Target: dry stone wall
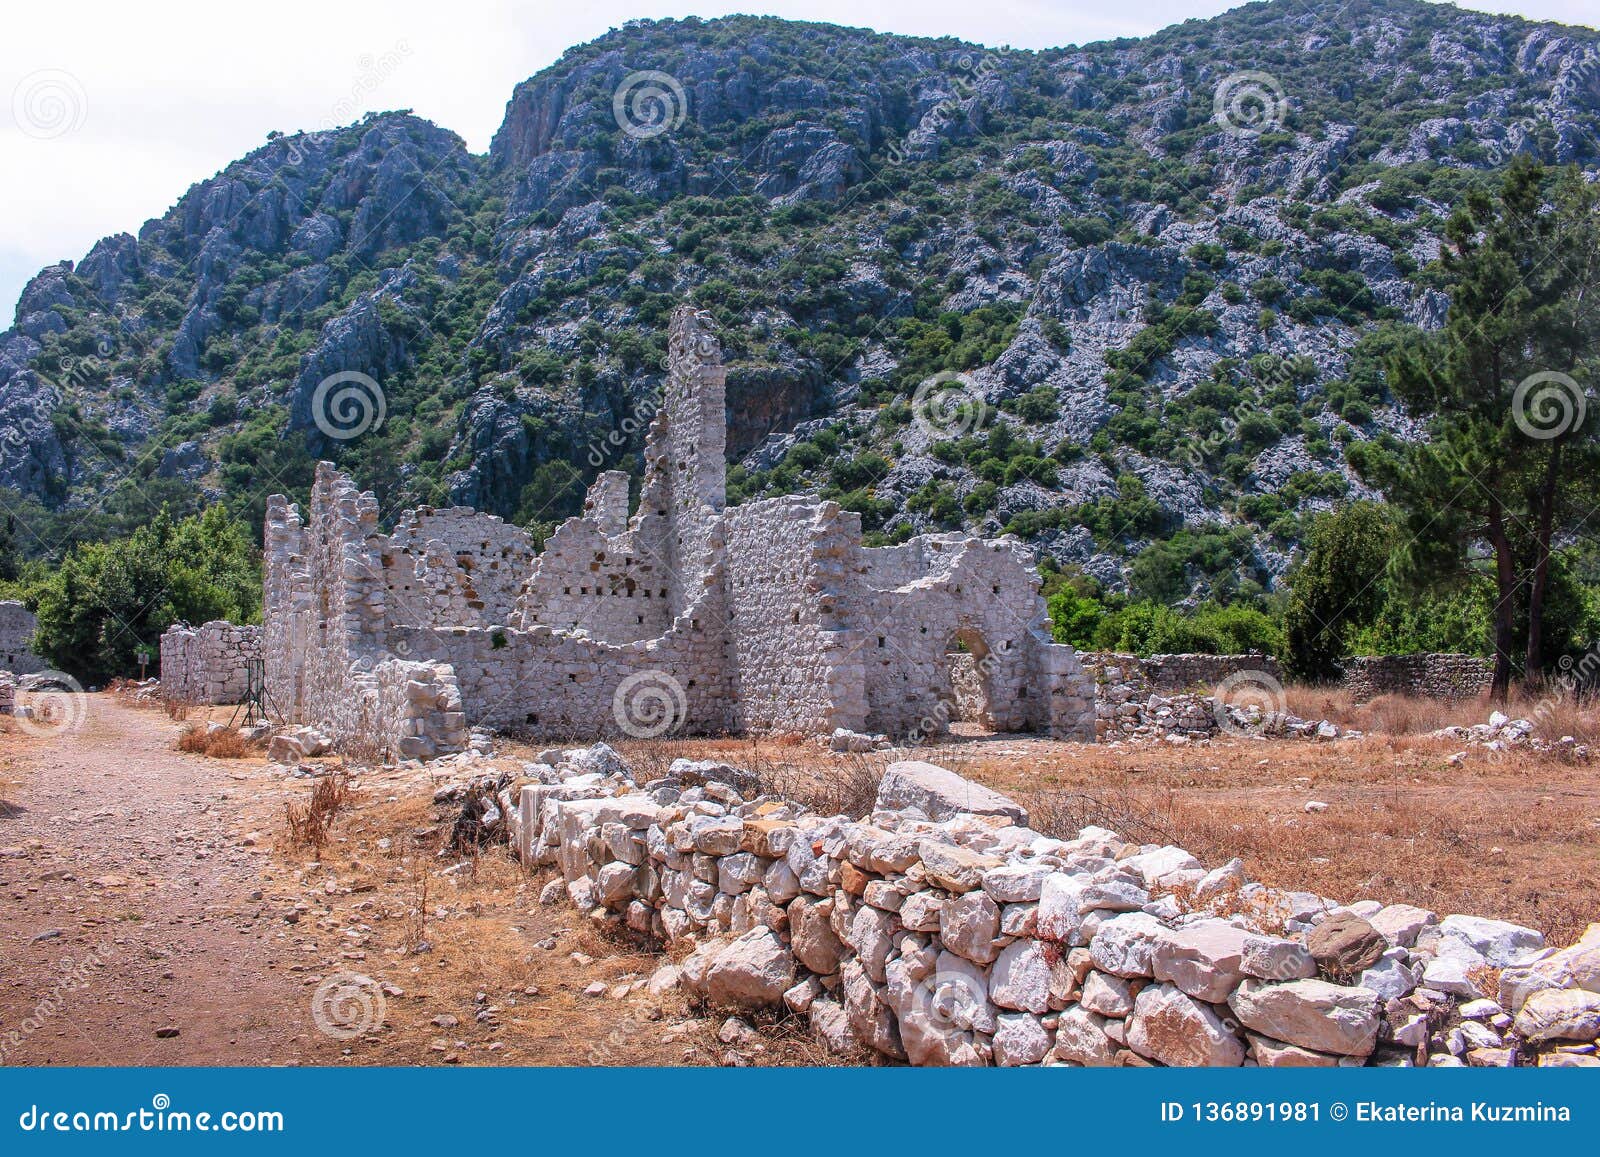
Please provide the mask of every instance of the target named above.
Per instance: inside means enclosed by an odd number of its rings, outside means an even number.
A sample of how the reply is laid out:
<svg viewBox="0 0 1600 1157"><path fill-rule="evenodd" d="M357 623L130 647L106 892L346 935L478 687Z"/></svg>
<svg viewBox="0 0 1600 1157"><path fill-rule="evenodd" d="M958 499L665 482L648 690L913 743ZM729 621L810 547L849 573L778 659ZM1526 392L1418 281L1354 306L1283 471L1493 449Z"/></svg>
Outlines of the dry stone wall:
<svg viewBox="0 0 1600 1157"><path fill-rule="evenodd" d="M48 664L31 650L36 626L35 616L21 602L6 600L0 602L0 669L16 675L38 673L48 669Z"/></svg>
<svg viewBox="0 0 1600 1157"><path fill-rule="evenodd" d="M250 667L262 659L262 627L249 625L239 626L215 619L195 629L183 623L174 624L161 636L159 645L160 677L163 697L170 701L191 704L236 704L244 699L249 689Z"/></svg>
<svg viewBox="0 0 1600 1157"><path fill-rule="evenodd" d="M1209 870L1181 847L1134 844L1095 826L1062 840L1031 830L1023 806L937 766L909 761L889 765L873 814L861 820L813 814L791 802L754 795L750 773L713 763L676 761L662 779L639 785L617 753L603 746L557 753L529 769L535 780L502 797L514 845L529 867L558 873L540 898L569 900L593 919L695 949L651 978L653 992L679 987L715 1008L740 1013L786 1010L804 1017L826 1044L845 1054L863 1048L918 1065L1412 1066L1600 1066L1589 1045L1600 1019L1600 923L1568 949L1550 949L1539 931L1504 922L1367 900L1347 904L1312 893L1277 890L1249 881L1239 860Z"/></svg>
<svg viewBox="0 0 1600 1157"><path fill-rule="evenodd" d="M1251 677L1262 676L1281 685L1283 678L1281 666L1273 656L1260 653L1248 653L1239 655L1185 654L1160 654L1140 659L1139 663L1152 690L1158 693L1199 690L1210 691L1220 683L1233 677Z"/></svg>
<svg viewBox="0 0 1600 1157"><path fill-rule="evenodd" d="M1404 655L1347 658L1342 664L1345 685L1357 702L1364 702L1385 694L1413 695L1455 701L1476 698L1488 692L1492 679L1493 665L1491 660L1462 654L1440 653L1416 653Z"/></svg>

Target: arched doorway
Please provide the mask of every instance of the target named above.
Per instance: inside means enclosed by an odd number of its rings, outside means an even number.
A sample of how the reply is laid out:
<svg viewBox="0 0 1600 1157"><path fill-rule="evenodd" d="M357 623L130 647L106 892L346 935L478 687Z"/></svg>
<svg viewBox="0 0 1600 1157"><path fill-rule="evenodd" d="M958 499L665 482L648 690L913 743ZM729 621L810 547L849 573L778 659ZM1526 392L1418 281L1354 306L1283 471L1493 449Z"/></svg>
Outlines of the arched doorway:
<svg viewBox="0 0 1600 1157"><path fill-rule="evenodd" d="M991 699L992 654L979 632L971 628L959 628L949 637L944 654L944 679L940 697L946 705L951 723L965 723L987 731L996 730Z"/></svg>

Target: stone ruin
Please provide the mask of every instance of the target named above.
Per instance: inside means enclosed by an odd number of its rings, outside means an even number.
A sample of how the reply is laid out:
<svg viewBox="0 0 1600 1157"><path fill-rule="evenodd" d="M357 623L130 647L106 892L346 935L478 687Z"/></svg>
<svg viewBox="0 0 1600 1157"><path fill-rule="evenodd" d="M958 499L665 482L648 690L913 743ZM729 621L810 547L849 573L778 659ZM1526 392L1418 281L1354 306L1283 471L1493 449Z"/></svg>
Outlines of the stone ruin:
<svg viewBox="0 0 1600 1157"><path fill-rule="evenodd" d="M236 704L242 702L249 690L249 665L261 661L261 627L238 625L215 619L195 629L182 622L170 626L160 638L159 654L161 694L167 701L193 705Z"/></svg>
<svg viewBox="0 0 1600 1157"><path fill-rule="evenodd" d="M648 980L655 995L677 989L727 1014L795 1013L830 1048L851 1057L865 1050L918 1065L1235 1066L1600 1067L1600 923L1590 924L1576 944L1557 950L1539 931L1512 923L1367 899L1350 902L1251 882L1240 859L1209 869L1182 847L1138 843L1096 826L1059 839L1032 829L1024 805L932 764L906 761L888 765L870 816L815 814L794 801L760 794L759 776L714 762L677 759L659 779L641 783L615 751L602 745L548 753L495 795L512 844L528 868L555 873L539 897L545 903L571 902L592 920L694 950Z"/></svg>
<svg viewBox="0 0 1600 1157"><path fill-rule="evenodd" d="M48 664L31 650L36 627L36 618L20 601L0 600L0 671L5 671L17 676L42 672L48 669Z"/></svg>
<svg viewBox="0 0 1600 1157"><path fill-rule="evenodd" d="M1492 684L1493 661L1482 657L1448 653L1414 653L1412 654L1347 658L1341 662L1345 685L1356 703L1366 702L1385 694L1403 694L1451 701L1470 700L1487 694Z"/></svg>
<svg viewBox="0 0 1600 1157"><path fill-rule="evenodd" d="M561 524L539 553L526 532L465 508L411 510L383 534L377 501L328 464L319 464L307 512L274 495L266 517L263 648L268 696L287 722L317 727L338 742L421 758L462 748L470 726L512 727L547 736L848 732L938 734L963 710L993 729L1093 739L1093 690L1072 647L1051 643L1039 577L1020 541L938 533L880 549L862 545L860 517L832 503L794 495L725 506L726 404L720 346L699 314L685 307L673 314L664 396L647 434L644 478L631 516L627 474L602 472L587 494L584 513Z"/></svg>

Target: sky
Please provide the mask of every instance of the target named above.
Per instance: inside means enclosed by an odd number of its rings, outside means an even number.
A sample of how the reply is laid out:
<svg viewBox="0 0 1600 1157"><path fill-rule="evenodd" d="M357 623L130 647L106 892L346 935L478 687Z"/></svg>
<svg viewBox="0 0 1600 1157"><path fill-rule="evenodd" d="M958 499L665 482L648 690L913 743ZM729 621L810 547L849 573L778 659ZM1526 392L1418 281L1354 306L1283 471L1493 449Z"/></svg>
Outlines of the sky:
<svg viewBox="0 0 1600 1157"><path fill-rule="evenodd" d="M883 0L747 0L718 4L689 0L613 0L604 4L534 0L394 0L384 3L337 0L277 0L269 6L163 0L8 4L0 47L0 119L0 329L8 324L25 282L47 263L80 259L100 236L137 229L169 208L186 189L263 143L269 131L313 130L348 123L371 111L407 108L460 135L474 152L486 150L515 84L554 62L564 50L632 19L749 12L1031 49L1142 35L1185 19L1210 17L1237 5L1237 0ZM1473 0L1464 7L1596 25L1595 0Z"/></svg>

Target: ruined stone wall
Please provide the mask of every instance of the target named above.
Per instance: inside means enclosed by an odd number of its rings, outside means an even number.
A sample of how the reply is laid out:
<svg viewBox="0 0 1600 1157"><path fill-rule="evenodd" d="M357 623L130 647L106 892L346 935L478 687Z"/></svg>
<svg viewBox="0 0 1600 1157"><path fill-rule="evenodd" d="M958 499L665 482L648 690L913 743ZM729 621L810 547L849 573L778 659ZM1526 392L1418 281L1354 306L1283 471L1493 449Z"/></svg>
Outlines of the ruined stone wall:
<svg viewBox="0 0 1600 1157"><path fill-rule="evenodd" d="M736 507L726 518L726 585L734 695L741 727L752 730L827 734L839 727L860 731L866 724L867 711L859 635L847 629L859 519L835 505L786 496Z"/></svg>
<svg viewBox="0 0 1600 1157"><path fill-rule="evenodd" d="M386 602L388 617L415 626L500 625L512 617L535 555L530 535L496 517L460 507L438 510L424 506L403 515L392 534L373 543L381 564L388 597Z"/></svg>
<svg viewBox="0 0 1600 1157"><path fill-rule="evenodd" d="M1078 657L1094 688L1095 740L1102 742L1132 734L1143 723L1143 709L1152 692L1150 681L1139 658L1133 655L1110 652L1084 652Z"/></svg>
<svg viewBox="0 0 1600 1157"><path fill-rule="evenodd" d="M159 648L159 674L163 697L173 702L189 704L235 704L243 701L249 689L249 665L262 660L262 627L253 625L239 626L220 620L214 620L194 629L183 623L174 624L161 636Z"/></svg>
<svg viewBox="0 0 1600 1157"><path fill-rule="evenodd" d="M736 731L943 731L954 711L948 646L959 638L973 654L974 709L988 727L1086 737L1092 730L1092 688L1071 649L1050 642L1037 573L1016 541L989 542L964 535L927 536L890 549L862 549L859 517L832 504L791 497L725 511L725 379L720 349L702 316L684 307L673 314L664 401L648 432L638 510L629 518L629 478L619 470L600 474L586 497L584 516L562 524L536 558L525 533L472 510L422 508L404 516L391 536L378 532L376 501L325 462L318 467L306 519L281 496L268 501L264 654L271 704L289 721L393 745L364 715L376 668L391 659L447 664L467 723L528 728L546 735ZM637 697L671 726L660 730L628 706Z"/></svg>
<svg viewBox="0 0 1600 1157"><path fill-rule="evenodd" d="M48 664L31 650L36 624L35 616L19 601L0 601L0 669L19 675L41 672L48 669Z"/></svg>
<svg viewBox="0 0 1600 1157"><path fill-rule="evenodd" d="M683 616L659 639L613 644L538 627L531 630L473 628L442 631L401 627L390 634L395 648L448 663L461 690L464 716L471 725L517 729L556 739L598 735L721 734L738 728L726 663L725 636L719 631L702 629L718 611L705 605Z"/></svg>
<svg viewBox="0 0 1600 1157"><path fill-rule="evenodd" d="M890 764L869 819L812 813L792 802L753 795L749 772L679 760L662 777L640 786L615 752L596 747L540 768L540 781L501 797L523 862L559 872L540 898L552 904L564 896L589 918L694 949L650 978L653 993L681 989L721 1013L799 1015L827 1047L848 1056L861 1047L913 1065L1443 1066L1573 1065L1591 1035L1600 979L1600 923L1569 948L1549 949L1541 932L1501 921L1269 887L1249 879L1239 859L1209 869L1182 847L1135 844L1100 826L1056 838L1031 829L1023 806L935 765L913 762Z"/></svg>
<svg viewBox="0 0 1600 1157"><path fill-rule="evenodd" d="M1038 578L1014 542L991 542L963 535L929 536L912 551L896 548L882 556L872 547L858 550L859 584L848 609L848 626L859 635L868 702L867 730L892 734L914 732L936 734L947 729L954 697L948 656L952 640L960 640L973 655L985 705L980 722L995 730L1027 730L1051 725L1050 691L1034 651L1049 645ZM909 582L899 583L914 566L928 570Z"/></svg>
<svg viewBox="0 0 1600 1157"><path fill-rule="evenodd" d="M1274 656L1253 652L1241 655L1183 654L1162 654L1140 659L1139 663L1152 690L1158 693L1194 690L1209 692L1220 683L1233 676L1260 675L1281 684L1283 679L1281 667Z"/></svg>
<svg viewBox="0 0 1600 1157"><path fill-rule="evenodd" d="M667 631L673 616L671 577L654 557L639 553L634 543L651 537L626 531L609 537L599 523L586 517L565 522L550 536L520 597L513 623L528 631L539 626L584 633L605 642L627 642L657 637Z"/></svg>
<svg viewBox="0 0 1600 1157"><path fill-rule="evenodd" d="M1454 701L1474 698L1487 693L1492 680L1493 664L1491 660L1468 655L1444 653L1415 653L1404 655L1347 658L1341 662L1345 685L1356 702L1364 702L1383 694L1400 694L1435 698Z"/></svg>

